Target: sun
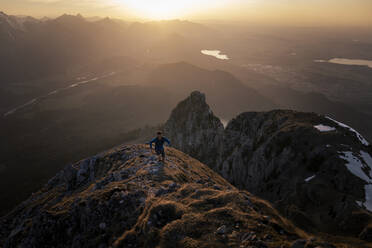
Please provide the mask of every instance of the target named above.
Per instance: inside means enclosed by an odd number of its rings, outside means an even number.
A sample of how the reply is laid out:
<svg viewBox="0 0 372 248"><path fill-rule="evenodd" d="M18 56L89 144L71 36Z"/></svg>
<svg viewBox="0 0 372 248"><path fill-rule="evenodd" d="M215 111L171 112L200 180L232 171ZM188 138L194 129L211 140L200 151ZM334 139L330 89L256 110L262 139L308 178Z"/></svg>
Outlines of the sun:
<svg viewBox="0 0 372 248"><path fill-rule="evenodd" d="M134 14L140 17L158 20L162 20L180 18L184 17L191 12L200 10L206 7L207 1L203 0L121 0L123 7L129 8Z"/></svg>

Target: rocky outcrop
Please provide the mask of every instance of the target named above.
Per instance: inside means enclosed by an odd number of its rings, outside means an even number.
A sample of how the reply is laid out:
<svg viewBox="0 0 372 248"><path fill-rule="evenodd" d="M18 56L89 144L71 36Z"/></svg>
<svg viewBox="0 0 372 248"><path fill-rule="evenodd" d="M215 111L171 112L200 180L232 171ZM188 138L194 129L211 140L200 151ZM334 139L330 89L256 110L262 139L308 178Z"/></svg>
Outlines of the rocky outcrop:
<svg viewBox="0 0 372 248"><path fill-rule="evenodd" d="M175 147L187 152L198 151L190 154L219 173L230 182L241 189L245 189L272 202L279 210L298 224L310 230L358 236L371 242L368 225L372 220L372 150L368 142L358 133L353 129L328 117L321 116L314 113L304 113L292 111L280 110L268 112L251 112L241 114L229 122L225 130L221 131L215 117L210 116L211 111L206 103L198 102L204 107L195 109L185 104L179 105L173 112L166 126ZM194 145L192 140L208 140L213 143L214 152L210 152L209 143ZM173 114L183 118L182 126L175 125ZM189 132L185 127L191 126L200 132ZM212 135L208 138L209 130L218 127ZM192 104L189 98L183 102ZM199 119L207 114L208 118ZM190 109L194 109L192 113L188 113ZM192 116L200 116L197 120ZM193 93L194 96L202 93ZM179 137L188 137L183 139Z"/></svg>
<svg viewBox="0 0 372 248"><path fill-rule="evenodd" d="M206 103L205 95L196 91L191 94L190 97L179 103L177 107L173 110L165 128L166 134L172 138L172 144L175 144L178 149L181 150L191 156L197 158L210 166L215 163L215 159L220 149L224 128L220 121L213 113L210 108Z"/></svg>
<svg viewBox="0 0 372 248"><path fill-rule="evenodd" d="M239 191L211 169L183 153L171 148L166 150L167 156L166 163L158 163L155 156L143 145L130 145L119 147L68 166L48 182L42 189L0 220L0 247L175 247L292 247L301 241L307 247L320 247L327 248L338 247L317 238L312 238L283 218L266 202L255 197L245 191Z"/></svg>

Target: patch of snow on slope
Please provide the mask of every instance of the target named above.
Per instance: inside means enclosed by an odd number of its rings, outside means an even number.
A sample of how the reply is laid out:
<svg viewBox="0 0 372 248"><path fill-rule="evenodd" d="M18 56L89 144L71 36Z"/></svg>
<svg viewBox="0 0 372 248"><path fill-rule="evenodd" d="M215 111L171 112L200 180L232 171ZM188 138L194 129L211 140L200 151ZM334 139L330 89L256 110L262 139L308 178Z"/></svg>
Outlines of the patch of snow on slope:
<svg viewBox="0 0 372 248"><path fill-rule="evenodd" d="M345 124L337 121L327 116L325 117L330 120L331 120L336 123L340 126L346 128L350 131L356 134L357 137L363 145L368 146L369 146L369 142L359 133L356 130Z"/></svg>
<svg viewBox="0 0 372 248"><path fill-rule="evenodd" d="M361 151L360 153L362 158L369 168L370 170L372 172L372 158L370 154L364 151ZM372 176L372 174L371 172L371 174Z"/></svg>
<svg viewBox="0 0 372 248"><path fill-rule="evenodd" d="M372 183L372 179L371 179L369 174L368 176L364 170L368 169L369 166L366 166L360 159L355 156L354 156L352 152L341 152L340 158L341 158L347 161L347 162L346 166L351 173L360 178L367 183Z"/></svg>
<svg viewBox="0 0 372 248"><path fill-rule="evenodd" d="M315 126L313 127L317 129L321 132L326 132L335 131L336 129L336 128L328 126L321 124Z"/></svg>
<svg viewBox="0 0 372 248"><path fill-rule="evenodd" d="M228 126L229 121L224 119L220 119L220 120L226 130L227 124Z"/></svg>
<svg viewBox="0 0 372 248"><path fill-rule="evenodd" d="M366 200L364 204L364 205L368 210L372 212L372 184L367 184L369 185L365 185L365 194Z"/></svg>
<svg viewBox="0 0 372 248"><path fill-rule="evenodd" d="M360 178L366 182L365 189L365 199L364 203L357 201L357 204L364 206L368 210L372 212L372 158L370 154L361 150L360 155L360 159L355 156L352 152L341 152L340 158L341 158L347 161L346 166L351 173Z"/></svg>
<svg viewBox="0 0 372 248"><path fill-rule="evenodd" d="M309 182L317 176L315 175L312 176L305 179L305 182Z"/></svg>

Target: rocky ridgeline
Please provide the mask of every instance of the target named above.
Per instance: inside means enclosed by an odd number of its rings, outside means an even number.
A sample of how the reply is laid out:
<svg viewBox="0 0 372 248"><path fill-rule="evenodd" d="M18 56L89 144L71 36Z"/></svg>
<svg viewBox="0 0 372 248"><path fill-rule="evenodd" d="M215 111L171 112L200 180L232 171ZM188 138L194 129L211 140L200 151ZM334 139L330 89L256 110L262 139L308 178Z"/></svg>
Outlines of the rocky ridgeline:
<svg viewBox="0 0 372 248"><path fill-rule="evenodd" d="M165 126L167 134L172 141L175 147L205 163L238 188L245 189L258 196L268 200L284 214L300 226L312 231L330 232L334 234L358 236L362 239L372 241L372 150L370 145L361 135L351 128L330 118L311 113L280 110L268 112L254 112L244 113L231 120L225 129L206 103L204 94L195 92L175 108Z"/></svg>
<svg viewBox="0 0 372 248"><path fill-rule="evenodd" d="M244 191L239 191L205 165L174 149L167 149L168 158L165 164L158 163L156 157L143 145L127 145L98 155L68 166L48 182L42 189L1 219L0 232L0 247L173 247L285 247L302 248L321 247L328 248L337 247L316 238L311 238L279 215L268 203L255 197Z"/></svg>

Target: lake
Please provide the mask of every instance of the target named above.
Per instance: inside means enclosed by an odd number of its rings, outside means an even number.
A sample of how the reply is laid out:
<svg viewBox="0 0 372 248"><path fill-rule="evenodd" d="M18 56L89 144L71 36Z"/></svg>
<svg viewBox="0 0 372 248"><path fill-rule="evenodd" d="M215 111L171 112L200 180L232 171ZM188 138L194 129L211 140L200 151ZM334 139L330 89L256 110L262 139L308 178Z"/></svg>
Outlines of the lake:
<svg viewBox="0 0 372 248"><path fill-rule="evenodd" d="M372 68L372 60L367 60L353 59L335 58L334 59L326 60L314 60L314 62L323 63L329 63L347 65L354 65L363 66L367 66L370 68Z"/></svg>
<svg viewBox="0 0 372 248"><path fill-rule="evenodd" d="M229 57L227 55L221 54L221 51L219 50L201 50L201 53L208 56L212 56L218 59L223 60L229 60Z"/></svg>

